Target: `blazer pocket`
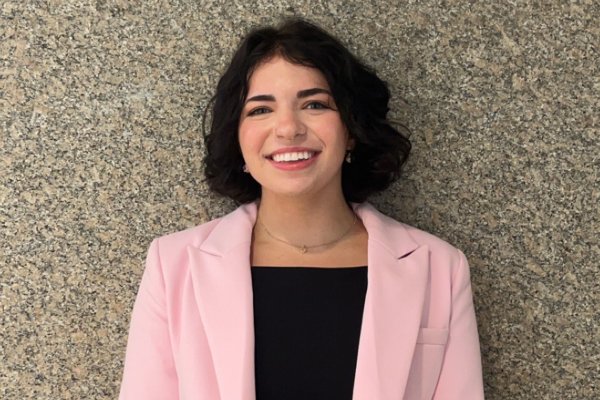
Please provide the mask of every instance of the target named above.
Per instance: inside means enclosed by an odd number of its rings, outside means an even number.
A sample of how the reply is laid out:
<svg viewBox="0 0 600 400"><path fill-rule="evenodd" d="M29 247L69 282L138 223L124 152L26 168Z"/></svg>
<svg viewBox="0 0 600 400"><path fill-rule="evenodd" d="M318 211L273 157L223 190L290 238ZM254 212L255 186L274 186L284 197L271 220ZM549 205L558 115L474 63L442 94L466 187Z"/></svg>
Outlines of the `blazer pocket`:
<svg viewBox="0 0 600 400"><path fill-rule="evenodd" d="M445 345L447 341L448 337L448 329L430 328L420 328L417 339L417 344Z"/></svg>
<svg viewBox="0 0 600 400"><path fill-rule="evenodd" d="M448 329L430 328L421 328L418 334L404 398L406 400L418 400L431 399L435 390L441 369L449 333Z"/></svg>

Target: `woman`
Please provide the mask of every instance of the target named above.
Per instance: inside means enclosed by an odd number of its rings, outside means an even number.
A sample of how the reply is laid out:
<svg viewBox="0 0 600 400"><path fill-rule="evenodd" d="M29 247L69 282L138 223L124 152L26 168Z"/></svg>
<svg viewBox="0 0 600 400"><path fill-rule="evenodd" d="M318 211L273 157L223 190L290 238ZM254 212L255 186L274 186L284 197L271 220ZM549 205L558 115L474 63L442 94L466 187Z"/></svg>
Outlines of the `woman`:
<svg viewBox="0 0 600 400"><path fill-rule="evenodd" d="M281 26L256 29L246 36L218 84L212 110L212 122L206 141L205 171L210 188L243 204L231 214L197 227L155 239L150 247L146 268L133 312L120 399L353 399L357 400L438 399L483 399L479 346L467 264L463 254L442 240L384 216L364 201L370 194L384 189L397 177L410 149L410 142L387 122L389 93L386 84L327 33L304 20L286 20Z"/></svg>

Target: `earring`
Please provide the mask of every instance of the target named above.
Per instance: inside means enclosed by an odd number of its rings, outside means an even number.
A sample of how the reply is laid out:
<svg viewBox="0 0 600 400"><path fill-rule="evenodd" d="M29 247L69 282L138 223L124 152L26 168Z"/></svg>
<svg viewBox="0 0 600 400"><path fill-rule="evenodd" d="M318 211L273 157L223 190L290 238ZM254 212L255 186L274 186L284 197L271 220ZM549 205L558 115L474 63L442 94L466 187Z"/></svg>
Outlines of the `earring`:
<svg viewBox="0 0 600 400"><path fill-rule="evenodd" d="M249 173L249 170L246 164L244 164L242 170L243 168L243 172L248 173Z"/></svg>
<svg viewBox="0 0 600 400"><path fill-rule="evenodd" d="M346 162L350 164L352 160L351 152L349 150L346 154L345 159Z"/></svg>

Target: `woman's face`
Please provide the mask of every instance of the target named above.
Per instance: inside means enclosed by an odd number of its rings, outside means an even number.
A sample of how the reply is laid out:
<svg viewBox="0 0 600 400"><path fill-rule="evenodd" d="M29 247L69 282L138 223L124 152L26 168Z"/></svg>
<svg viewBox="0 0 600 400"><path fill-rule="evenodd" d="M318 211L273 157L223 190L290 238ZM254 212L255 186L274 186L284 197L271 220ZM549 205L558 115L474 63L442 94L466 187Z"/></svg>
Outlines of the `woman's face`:
<svg viewBox="0 0 600 400"><path fill-rule="evenodd" d="M341 168L346 152L352 145L351 140L338 112L325 77L317 69L290 63L281 57L277 56L260 65L250 77L248 94L241 114L239 128L239 140L243 157L250 173L262 187L262 195L310 195L329 192L339 194L341 190Z"/></svg>

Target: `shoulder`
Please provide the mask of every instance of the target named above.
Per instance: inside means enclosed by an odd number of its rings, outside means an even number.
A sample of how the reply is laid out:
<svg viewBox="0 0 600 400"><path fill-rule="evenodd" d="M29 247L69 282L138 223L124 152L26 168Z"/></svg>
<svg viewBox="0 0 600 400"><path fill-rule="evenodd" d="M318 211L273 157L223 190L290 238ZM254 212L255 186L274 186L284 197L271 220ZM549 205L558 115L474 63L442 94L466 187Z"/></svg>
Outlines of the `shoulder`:
<svg viewBox="0 0 600 400"><path fill-rule="evenodd" d="M430 233L404 223L400 223L412 238L421 246L427 246L429 250L430 264L432 272L449 272L449 277L453 277L460 273L465 273L464 269L468 270L468 263L463 252L459 249L445 240L438 237Z"/></svg>
<svg viewBox="0 0 600 400"><path fill-rule="evenodd" d="M162 262L167 262L168 265L181 263L187 256L189 248L203 249L212 252L222 253L231 247L250 239L256 207L255 203L251 203L243 205L223 216L190 228L161 236L154 239L151 246L155 246Z"/></svg>
<svg viewBox="0 0 600 400"><path fill-rule="evenodd" d="M427 248L430 268L432 272L452 275L462 269L468 268L465 256L459 249L447 241L426 231L394 219L382 213L368 203L363 203L355 206L355 210L362 218L369 235L369 239L378 242L392 254L398 258L403 258L420 249Z"/></svg>
<svg viewBox="0 0 600 400"><path fill-rule="evenodd" d="M454 304L452 300L462 296L471 297L469 264L463 252L447 241L428 232L405 223L399 222L383 214L372 208L367 211L376 240L382 242L387 249L400 259L409 258L417 254L426 254L426 259L420 264L428 269L430 287L435 288L431 293L435 297L430 300L432 305L434 301L440 306Z"/></svg>
<svg viewBox="0 0 600 400"><path fill-rule="evenodd" d="M420 245L427 246L429 247L430 251L438 253L448 254L452 254L460 251L457 247L445 240L428 232L405 223L398 222L407 233L414 241Z"/></svg>
<svg viewBox="0 0 600 400"><path fill-rule="evenodd" d="M393 246L402 246L408 243L414 247L427 246L432 252L450 254L455 253L459 250L447 241L426 231L405 223L397 221L391 217L384 214L368 203L362 203L354 207L363 220L368 231L373 234L372 236Z"/></svg>
<svg viewBox="0 0 600 400"><path fill-rule="evenodd" d="M185 249L190 246L198 247L202 244L224 217L220 217L198 225L183 230L165 234L154 239L154 240L160 248L161 254L172 253L177 253Z"/></svg>

